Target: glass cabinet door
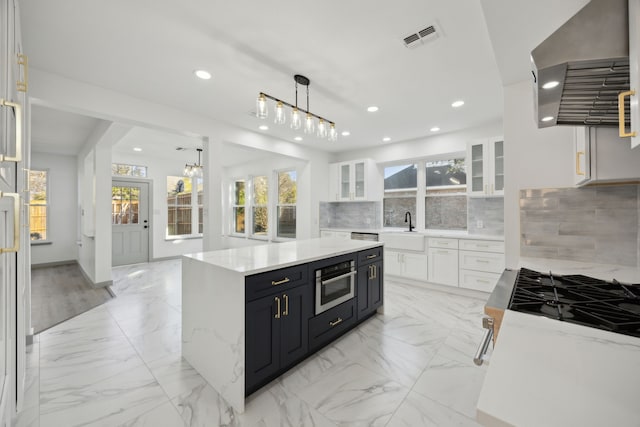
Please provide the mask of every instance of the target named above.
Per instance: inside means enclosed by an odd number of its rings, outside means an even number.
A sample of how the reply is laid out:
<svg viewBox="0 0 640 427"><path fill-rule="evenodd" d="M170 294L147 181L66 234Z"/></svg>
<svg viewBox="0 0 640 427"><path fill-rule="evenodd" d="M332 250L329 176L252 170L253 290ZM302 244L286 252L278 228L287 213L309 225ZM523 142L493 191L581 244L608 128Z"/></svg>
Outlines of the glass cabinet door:
<svg viewBox="0 0 640 427"><path fill-rule="evenodd" d="M492 193L504 192L504 141L494 141L493 144L494 178L494 188L492 188Z"/></svg>
<svg viewBox="0 0 640 427"><path fill-rule="evenodd" d="M350 199L350 164L343 164L340 168L340 198L346 200Z"/></svg>
<svg viewBox="0 0 640 427"><path fill-rule="evenodd" d="M360 162L355 164L355 198L365 198L365 166L364 162Z"/></svg>
<svg viewBox="0 0 640 427"><path fill-rule="evenodd" d="M471 192L483 192L484 178L484 148L485 146L481 143L477 143L479 144L472 145L471 150Z"/></svg>

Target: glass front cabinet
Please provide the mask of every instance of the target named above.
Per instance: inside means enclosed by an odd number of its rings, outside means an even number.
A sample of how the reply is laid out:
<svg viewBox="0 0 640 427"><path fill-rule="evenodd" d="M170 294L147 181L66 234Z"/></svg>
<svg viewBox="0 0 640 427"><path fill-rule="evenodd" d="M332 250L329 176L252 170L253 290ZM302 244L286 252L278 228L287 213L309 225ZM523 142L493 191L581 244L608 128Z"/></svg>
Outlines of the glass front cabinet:
<svg viewBox="0 0 640 427"><path fill-rule="evenodd" d="M487 197L504 195L504 142L502 137L470 142L467 148L467 190L469 196L478 196Z"/></svg>
<svg viewBox="0 0 640 427"><path fill-rule="evenodd" d="M341 201L364 201L372 199L371 191L370 182L375 168L375 163L369 159L363 160L359 160L339 163L330 165L331 181L335 182L337 179L337 185L330 185L330 200Z"/></svg>

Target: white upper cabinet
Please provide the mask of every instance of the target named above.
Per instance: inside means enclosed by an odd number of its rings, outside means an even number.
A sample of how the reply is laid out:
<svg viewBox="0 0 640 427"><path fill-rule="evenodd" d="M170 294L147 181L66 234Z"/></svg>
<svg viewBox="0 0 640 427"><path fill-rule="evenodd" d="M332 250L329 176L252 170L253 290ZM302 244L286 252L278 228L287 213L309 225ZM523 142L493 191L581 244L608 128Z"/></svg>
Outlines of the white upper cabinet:
<svg viewBox="0 0 640 427"><path fill-rule="evenodd" d="M378 179L378 173L376 165L371 159L364 159L330 164L330 190L329 201L362 201L377 200L381 198L381 194L378 188L380 183Z"/></svg>
<svg viewBox="0 0 640 427"><path fill-rule="evenodd" d="M504 195L504 142L502 137L476 141L468 143L466 165L467 163L467 191L469 196L478 196L487 197Z"/></svg>

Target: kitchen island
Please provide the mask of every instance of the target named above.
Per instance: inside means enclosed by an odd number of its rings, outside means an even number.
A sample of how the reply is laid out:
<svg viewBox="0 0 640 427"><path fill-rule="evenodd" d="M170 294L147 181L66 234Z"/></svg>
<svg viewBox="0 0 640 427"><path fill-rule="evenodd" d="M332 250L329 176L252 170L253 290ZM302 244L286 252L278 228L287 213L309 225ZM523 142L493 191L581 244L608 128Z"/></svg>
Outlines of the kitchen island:
<svg viewBox="0 0 640 427"><path fill-rule="evenodd" d="M377 310L382 311L382 242L350 241L334 239L310 239L274 244L269 244L185 255L182 260L182 355L238 413L243 413L245 396L365 319ZM354 289L351 299L334 307L328 306L319 314L316 290L316 272L337 262L351 264L353 273L330 279L324 283L334 283L343 276L351 276ZM367 289L373 284L377 289Z"/></svg>

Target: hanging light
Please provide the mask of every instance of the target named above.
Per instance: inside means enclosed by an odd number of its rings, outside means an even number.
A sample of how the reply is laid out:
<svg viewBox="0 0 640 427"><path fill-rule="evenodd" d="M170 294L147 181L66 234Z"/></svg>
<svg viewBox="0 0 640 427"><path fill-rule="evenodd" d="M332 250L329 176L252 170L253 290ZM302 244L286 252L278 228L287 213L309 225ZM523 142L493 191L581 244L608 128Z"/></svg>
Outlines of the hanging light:
<svg viewBox="0 0 640 427"><path fill-rule="evenodd" d="M327 129L324 119L319 119L317 130L317 136L321 138L323 138L327 136Z"/></svg>
<svg viewBox="0 0 640 427"><path fill-rule="evenodd" d="M192 164L186 163L183 174L184 176L193 177L203 177L203 167L200 162L201 161L200 156L203 150L200 148L197 149L198 155L198 159L197 163Z"/></svg>
<svg viewBox="0 0 640 427"><path fill-rule="evenodd" d="M268 117L268 112L266 99L265 94L261 93L260 93L257 99L256 104L256 116L259 118L263 119Z"/></svg>
<svg viewBox="0 0 640 427"><path fill-rule="evenodd" d="M318 120L317 132L316 135L321 138L329 137L329 141L337 141L337 132L335 128L335 123L309 111L309 90L310 80L304 76L300 75L294 75L295 85L295 106L265 93L260 92L256 102L256 115L259 119L268 117L267 102L267 98L276 102L274 123L279 124L285 124L286 120L286 116L284 110L284 105L291 108L290 128L297 130L303 127L302 113L305 113L304 124L304 132L308 134L313 134L316 128L315 121ZM306 110L298 108L298 83L306 87Z"/></svg>
<svg viewBox="0 0 640 427"><path fill-rule="evenodd" d="M274 122L277 124L285 124L286 119L285 117L285 113L283 103L280 101L278 101L275 108L275 117Z"/></svg>

